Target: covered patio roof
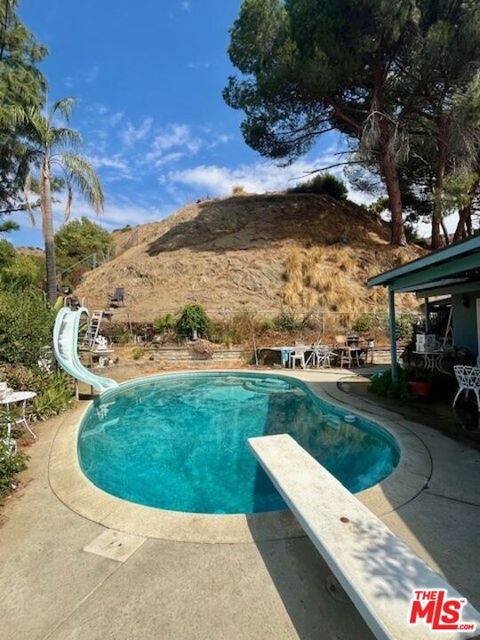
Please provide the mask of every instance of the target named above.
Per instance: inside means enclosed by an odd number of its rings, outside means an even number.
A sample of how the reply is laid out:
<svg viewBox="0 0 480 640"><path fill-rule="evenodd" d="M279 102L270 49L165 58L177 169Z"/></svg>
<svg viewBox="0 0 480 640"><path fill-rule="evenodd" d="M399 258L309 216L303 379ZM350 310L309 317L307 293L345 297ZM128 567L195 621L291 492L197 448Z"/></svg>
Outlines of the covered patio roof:
<svg viewBox="0 0 480 640"><path fill-rule="evenodd" d="M454 287L480 281L480 236L479 236L445 248L373 277L367 281L367 286L371 287L380 285L387 286L392 292L422 292L422 297L426 296L431 291L445 288L449 291Z"/></svg>
<svg viewBox="0 0 480 640"><path fill-rule="evenodd" d="M371 278L367 282L367 287L380 286L388 287L390 340L391 344L392 377L395 381L398 376L398 370L396 340L395 304L395 293L414 292L428 302L428 297L459 292L466 292L470 289L478 288L480 280L480 235L457 244L452 245Z"/></svg>

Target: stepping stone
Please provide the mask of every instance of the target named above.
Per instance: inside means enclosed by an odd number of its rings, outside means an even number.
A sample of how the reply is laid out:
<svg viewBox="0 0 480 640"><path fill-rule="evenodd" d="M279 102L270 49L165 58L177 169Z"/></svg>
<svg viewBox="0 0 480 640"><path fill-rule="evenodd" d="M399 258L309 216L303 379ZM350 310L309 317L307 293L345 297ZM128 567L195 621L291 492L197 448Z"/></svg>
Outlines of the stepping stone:
<svg viewBox="0 0 480 640"><path fill-rule="evenodd" d="M145 542L147 538L140 536L129 534L111 529L107 529L82 549L86 552L96 554L115 561L124 562Z"/></svg>

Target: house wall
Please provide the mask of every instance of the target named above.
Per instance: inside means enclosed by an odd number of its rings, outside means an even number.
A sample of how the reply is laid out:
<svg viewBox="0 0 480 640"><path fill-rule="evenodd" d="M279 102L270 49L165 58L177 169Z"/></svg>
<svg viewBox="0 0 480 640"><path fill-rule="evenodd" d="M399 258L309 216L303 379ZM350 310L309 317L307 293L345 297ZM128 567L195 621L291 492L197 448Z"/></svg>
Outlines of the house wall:
<svg viewBox="0 0 480 640"><path fill-rule="evenodd" d="M478 355L478 337L477 328L476 299L480 297L480 289L473 292L461 294L456 294L452 295L452 316L454 339L454 345L457 347L467 347L473 354ZM466 307L462 302L462 297L468 297L470 306Z"/></svg>

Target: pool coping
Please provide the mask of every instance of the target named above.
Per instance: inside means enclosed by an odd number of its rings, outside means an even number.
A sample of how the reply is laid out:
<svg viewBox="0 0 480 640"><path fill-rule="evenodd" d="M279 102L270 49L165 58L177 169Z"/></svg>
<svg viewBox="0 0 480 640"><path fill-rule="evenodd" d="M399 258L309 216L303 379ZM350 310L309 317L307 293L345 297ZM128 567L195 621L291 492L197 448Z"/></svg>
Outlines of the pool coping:
<svg viewBox="0 0 480 640"><path fill-rule="evenodd" d="M77 451L78 434L82 421L93 401L89 401L74 408L60 424L51 447L48 472L50 486L55 495L69 508L80 516L109 528L144 537L182 542L236 544L299 537L305 534L289 510L255 514L202 514L171 511L141 505L118 498L97 487L84 475L79 463ZM306 384L313 393L336 408L354 407L355 413L384 429L395 437L400 450L400 458L397 467L385 480L356 494L357 498L379 517L396 510L416 497L428 484L432 469L430 454L424 443L415 434L410 423L379 407L373 412L371 406L340 400L337 395L326 392L322 386L334 375L333 384L347 377L345 370L253 371L249 369L222 369L208 370L208 373L237 373L270 375L287 378L294 378ZM128 381L119 386L126 386L134 381L158 378L174 372L165 372ZM188 374L206 372L199 370L188 370Z"/></svg>

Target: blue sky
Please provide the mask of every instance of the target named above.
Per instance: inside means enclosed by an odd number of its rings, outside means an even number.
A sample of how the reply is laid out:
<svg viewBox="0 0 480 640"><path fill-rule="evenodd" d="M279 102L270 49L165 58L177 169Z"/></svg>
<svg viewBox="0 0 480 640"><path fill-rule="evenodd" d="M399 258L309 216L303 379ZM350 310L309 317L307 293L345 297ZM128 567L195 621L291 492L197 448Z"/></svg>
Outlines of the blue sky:
<svg viewBox="0 0 480 640"><path fill-rule="evenodd" d="M51 53L41 67L49 80L49 99L72 95L80 100L70 125L80 131L85 141L84 152L98 170L106 195L105 214L98 220L109 229L157 220L199 197L229 195L234 184L243 184L247 190L261 192L293 185L305 172L330 160L342 143L336 134L325 135L313 151L290 168L278 168L247 147L240 133L241 113L231 110L223 101L221 93L228 76L234 72L227 55L230 28L240 8L241 0L139 0L135 4L128 0L36 1L22 0L20 8L21 17ZM18 215L23 228L8 237L17 245L42 245L41 234ZM94 215L78 199L73 210L73 216ZM57 225L61 223L61 208L58 204Z"/></svg>

